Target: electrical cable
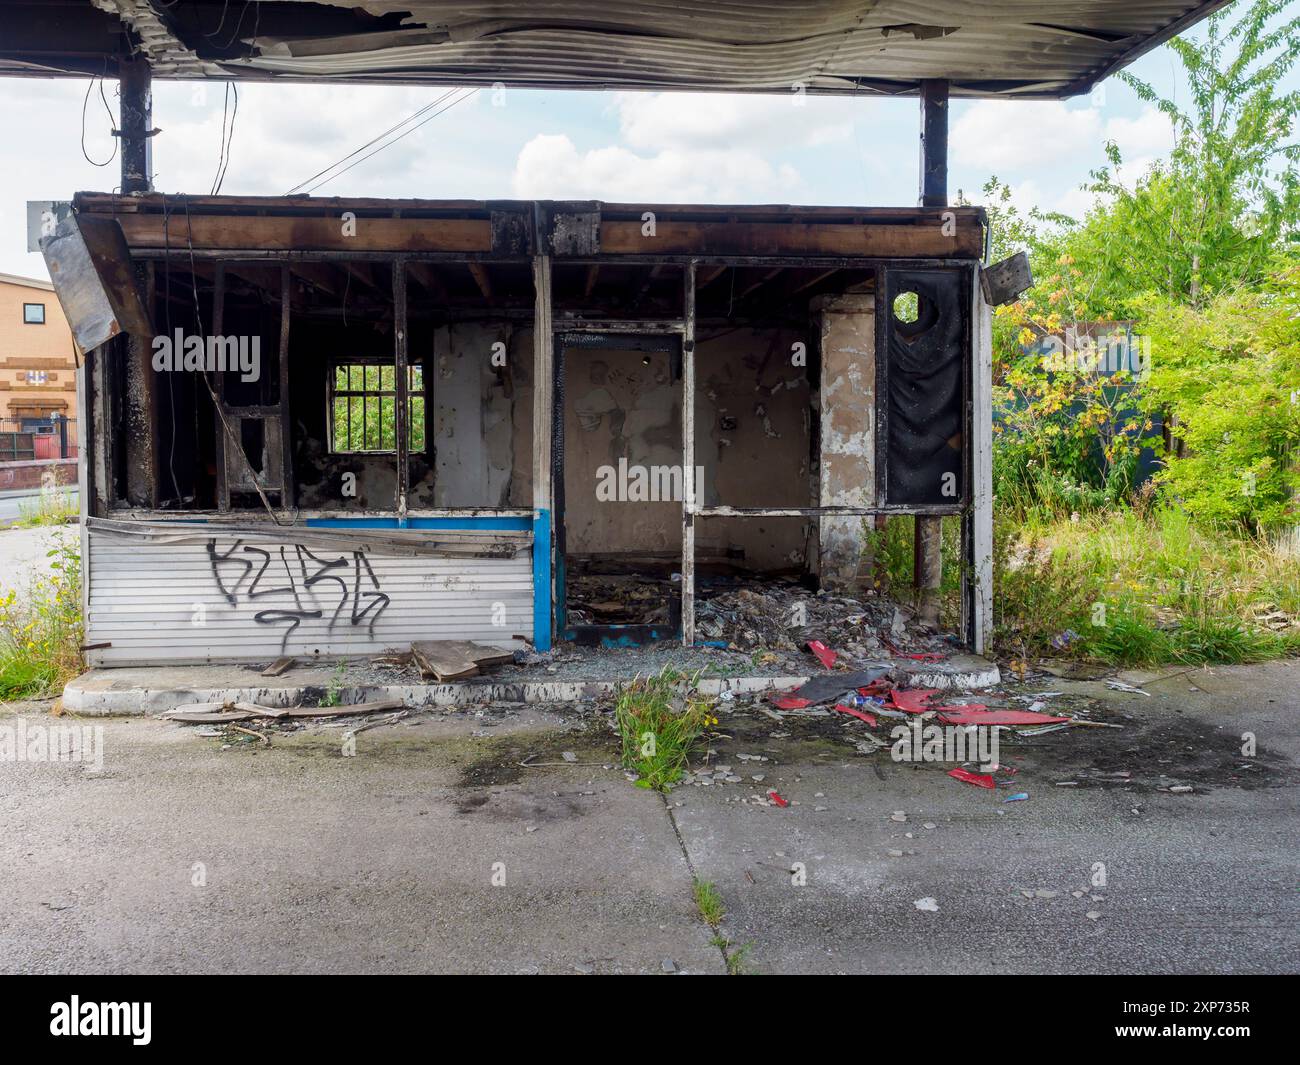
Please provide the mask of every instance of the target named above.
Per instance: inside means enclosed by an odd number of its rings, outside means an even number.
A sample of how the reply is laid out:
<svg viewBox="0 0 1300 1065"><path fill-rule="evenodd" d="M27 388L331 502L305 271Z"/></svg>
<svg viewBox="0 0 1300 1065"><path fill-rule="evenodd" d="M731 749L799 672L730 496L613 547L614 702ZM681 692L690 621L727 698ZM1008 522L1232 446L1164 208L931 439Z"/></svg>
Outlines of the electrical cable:
<svg viewBox="0 0 1300 1065"><path fill-rule="evenodd" d="M408 123L421 116L457 91L453 88L444 92L441 96L418 109L410 115L395 124L335 162L291 188L285 195L293 195L309 184L358 154Z"/></svg>
<svg viewBox="0 0 1300 1065"><path fill-rule="evenodd" d="M117 138L113 142L113 149L108 160L98 162L92 159L87 152L85 137L86 113L90 93L95 84L96 79L92 77L88 82L86 93L84 97L81 118L81 151L87 162L97 167L106 167L116 158L118 149ZM104 65L104 71L98 79L101 99L109 118L110 128L115 130L115 123L113 114L106 97L103 86L107 63L105 58Z"/></svg>
<svg viewBox="0 0 1300 1065"><path fill-rule="evenodd" d="M396 143L430 121L473 96L479 92L480 88L473 88L468 92L427 117L417 124L393 139L381 145L371 152L307 190L308 194L312 193L342 175L342 174Z"/></svg>

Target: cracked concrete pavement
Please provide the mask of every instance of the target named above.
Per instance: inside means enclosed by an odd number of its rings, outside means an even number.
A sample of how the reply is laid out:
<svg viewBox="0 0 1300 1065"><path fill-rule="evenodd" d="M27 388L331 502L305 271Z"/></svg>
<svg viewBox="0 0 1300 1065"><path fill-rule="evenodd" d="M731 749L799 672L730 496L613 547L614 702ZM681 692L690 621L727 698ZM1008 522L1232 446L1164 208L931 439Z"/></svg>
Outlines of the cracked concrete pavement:
<svg viewBox="0 0 1300 1065"><path fill-rule="evenodd" d="M723 713L716 759L738 765L738 753L763 754L763 782L738 785L677 788L666 798L633 788L614 764L617 750L603 716L566 707L436 711L356 736L356 757L342 756L342 729L315 726L271 740L210 738L155 718L81 719L104 728L104 767L0 761L0 900L0 969L10 972L724 972L724 960L693 905L690 870L717 885L728 912L721 929L753 972L1208 972L1300 971L1297 759L1300 755L1300 662L1127 676L1152 697L1108 691L1102 681L1034 680L1019 690L1060 690L1053 702L1097 700L1097 715L1124 729L1074 729L1003 744L1023 803L949 779L943 765L910 765L852 749L852 720L779 725L759 713ZM785 809L740 801L771 787L793 803ZM56 723L30 705L20 715L28 726ZM1241 756L1242 732L1255 734L1258 754Z"/></svg>

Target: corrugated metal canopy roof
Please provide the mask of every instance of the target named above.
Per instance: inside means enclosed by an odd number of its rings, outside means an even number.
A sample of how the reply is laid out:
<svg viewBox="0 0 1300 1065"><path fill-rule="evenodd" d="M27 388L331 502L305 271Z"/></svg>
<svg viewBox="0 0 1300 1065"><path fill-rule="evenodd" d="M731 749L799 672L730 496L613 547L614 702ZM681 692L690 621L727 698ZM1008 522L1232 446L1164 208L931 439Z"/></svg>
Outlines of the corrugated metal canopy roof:
<svg viewBox="0 0 1300 1065"><path fill-rule="evenodd" d="M1094 83L1218 8L1228 0L850 0L675 2L647 0L532 0L528 2L448 2L441 0L23 0L0 0L6 40L0 44L0 74L99 73L104 61L139 46L158 77L272 78L600 89L670 89L912 95L923 79L947 79L955 96L1062 97L1088 91Z"/></svg>

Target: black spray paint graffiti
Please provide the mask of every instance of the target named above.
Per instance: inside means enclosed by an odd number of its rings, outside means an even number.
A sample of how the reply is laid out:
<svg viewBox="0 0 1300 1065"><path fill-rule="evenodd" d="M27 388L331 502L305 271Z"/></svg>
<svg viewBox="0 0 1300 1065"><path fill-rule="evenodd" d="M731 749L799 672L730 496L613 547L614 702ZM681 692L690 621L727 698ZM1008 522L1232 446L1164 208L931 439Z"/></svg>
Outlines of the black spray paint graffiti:
<svg viewBox="0 0 1300 1065"><path fill-rule="evenodd" d="M207 549L213 579L224 598L233 606L238 605L241 585L256 570L244 596L250 602L276 595L292 595L293 607L277 606L259 610L254 616L255 623L267 625L287 624L280 647L283 655L293 634L304 620L324 617L323 609L315 609L314 586L322 582L332 582L338 585L339 598L327 627L332 630L346 606L350 604L349 623L354 626L366 622L368 635L372 636L377 620L390 603L363 552L352 552L350 559L343 555L323 560L301 545L278 546L279 565L287 579L287 586L261 587L262 580L273 560L272 552L237 541L224 553L218 553L216 540L208 540ZM227 586L222 577L222 567L243 567L232 585ZM338 570L351 571L352 588ZM362 591L362 570L372 590ZM311 598L310 607L303 607L303 593ZM252 560L242 555L260 556L260 567ZM295 558L298 575L296 580L291 558Z"/></svg>

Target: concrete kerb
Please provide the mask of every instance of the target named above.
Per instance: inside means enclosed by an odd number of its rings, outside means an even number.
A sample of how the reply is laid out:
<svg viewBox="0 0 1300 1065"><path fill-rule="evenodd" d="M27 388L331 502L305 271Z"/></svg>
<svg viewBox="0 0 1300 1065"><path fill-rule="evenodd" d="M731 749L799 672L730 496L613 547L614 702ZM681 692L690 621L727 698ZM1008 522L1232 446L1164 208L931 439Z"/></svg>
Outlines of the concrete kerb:
<svg viewBox="0 0 1300 1065"><path fill-rule="evenodd" d="M239 683L257 675L232 669L229 681L216 680L210 668L195 668L193 682L187 682L186 667L160 667L156 669L93 669L66 684L62 703L67 711L89 715L153 715L186 703L244 701L275 708L308 705L322 694L320 683ZM458 682L422 684L379 683L343 685L337 693L342 705L396 697L411 706L451 707L496 702L527 703L554 703L575 702L606 696L633 678L626 676L591 679L549 679L496 681L486 678ZM890 663L907 677L908 686L947 689L968 689L994 686L1001 680L998 667L984 659L961 655L940 665ZM705 678L698 683L701 693L712 697L729 690L739 695L791 691L808 682L810 675Z"/></svg>

